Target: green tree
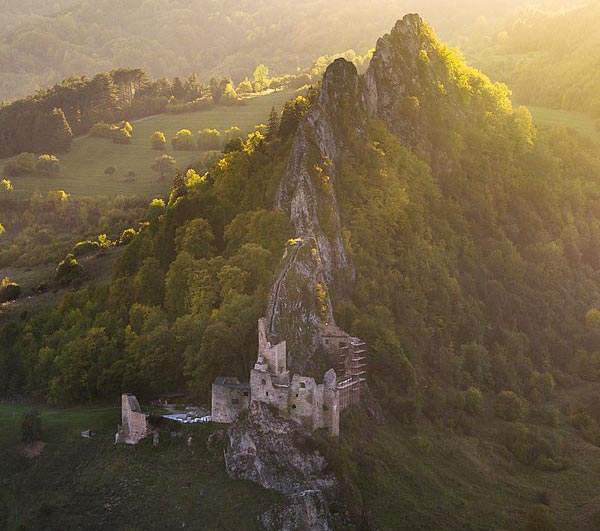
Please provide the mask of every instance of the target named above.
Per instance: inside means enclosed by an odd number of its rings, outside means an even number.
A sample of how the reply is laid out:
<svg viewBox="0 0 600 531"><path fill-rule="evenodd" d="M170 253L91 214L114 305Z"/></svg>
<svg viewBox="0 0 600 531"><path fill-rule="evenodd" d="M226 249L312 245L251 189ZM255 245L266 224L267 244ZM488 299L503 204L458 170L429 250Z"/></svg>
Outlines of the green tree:
<svg viewBox="0 0 600 531"><path fill-rule="evenodd" d="M268 78L269 74L269 69L265 65L261 64L256 67L253 74L253 78L255 85L258 85L259 89L257 90L263 90L267 83Z"/></svg>
<svg viewBox="0 0 600 531"><path fill-rule="evenodd" d="M70 284L81 279L83 274L83 269L73 254L70 253L57 265L55 277L58 282L64 285Z"/></svg>
<svg viewBox="0 0 600 531"><path fill-rule="evenodd" d="M586 326L600 330L600 310L593 308L586 313L585 320Z"/></svg>
<svg viewBox="0 0 600 531"><path fill-rule="evenodd" d="M0 201L10 199L14 192L13 186L10 180L2 179L0 182Z"/></svg>
<svg viewBox="0 0 600 531"><path fill-rule="evenodd" d="M198 132L197 141L198 149L203 150L220 150L222 147L222 139L219 130L206 128Z"/></svg>
<svg viewBox="0 0 600 531"><path fill-rule="evenodd" d="M280 120L280 115L273 106L270 112L268 120L266 134L266 138L268 142L272 142L278 138L279 134Z"/></svg>
<svg viewBox="0 0 600 531"><path fill-rule="evenodd" d="M467 391L465 395L465 410L470 413L476 415L480 414L483 410L483 398L481 392L478 388L474 387L470 387Z"/></svg>
<svg viewBox="0 0 600 531"><path fill-rule="evenodd" d="M556 525L549 507L543 504L536 504L529 509L527 516L527 531L556 531Z"/></svg>
<svg viewBox="0 0 600 531"><path fill-rule="evenodd" d="M145 259L134 278L134 287L137 300L142 304L153 306L158 306L162 305L164 297L164 274L157 259L151 257Z"/></svg>
<svg viewBox="0 0 600 531"><path fill-rule="evenodd" d="M8 176L13 177L19 176L31 173L35 170L36 159L34 153L20 153L15 159L8 162L5 166L5 172Z"/></svg>
<svg viewBox="0 0 600 531"><path fill-rule="evenodd" d="M155 131L151 136L150 140L151 146L153 150L163 150L166 146L167 141L164 133L160 131Z"/></svg>
<svg viewBox="0 0 600 531"><path fill-rule="evenodd" d="M159 157L157 157L151 167L151 169L159 174L161 179L165 179L174 175L175 171L176 162L174 158L168 154L164 154Z"/></svg>
<svg viewBox="0 0 600 531"><path fill-rule="evenodd" d="M215 251L213 244L214 244L215 238L211 227L207 220L202 218L196 218L177 230L176 234L175 243L177 250L187 252L193 257L197 259L202 258L209 258L213 256Z"/></svg>
<svg viewBox="0 0 600 531"><path fill-rule="evenodd" d="M237 93L240 94L249 94L253 92L253 88L252 83L248 80L248 76L238 85L237 89Z"/></svg>
<svg viewBox="0 0 600 531"><path fill-rule="evenodd" d="M155 198L150 202L146 216L146 221L151 221L156 219L165 213L166 209L166 205L164 200L160 198Z"/></svg>
<svg viewBox="0 0 600 531"><path fill-rule="evenodd" d="M104 174L110 177L111 177L115 174L116 170L117 169L113 166L109 166L104 170Z"/></svg>
<svg viewBox="0 0 600 531"><path fill-rule="evenodd" d="M33 409L23 415L21 419L21 440L26 443L32 444L31 443L41 440L42 436L42 425L39 410Z"/></svg>
<svg viewBox="0 0 600 531"><path fill-rule="evenodd" d="M196 142L193 135L191 131L187 129L182 129L177 132L175 136L172 140L172 145L175 150L190 151L196 149Z"/></svg>
<svg viewBox="0 0 600 531"><path fill-rule="evenodd" d="M41 173L48 175L55 176L60 174L60 161L56 156L52 155L45 154L40 156L36 164L36 170Z"/></svg>
<svg viewBox="0 0 600 531"><path fill-rule="evenodd" d="M506 390L499 393L494 403L494 411L497 417L507 421L513 422L522 418L525 411L525 406L523 400L516 395L513 391Z"/></svg>
<svg viewBox="0 0 600 531"><path fill-rule="evenodd" d="M0 282L0 304L3 303L13 301L19 298L21 291L21 289L19 285L11 281L8 277L4 277Z"/></svg>

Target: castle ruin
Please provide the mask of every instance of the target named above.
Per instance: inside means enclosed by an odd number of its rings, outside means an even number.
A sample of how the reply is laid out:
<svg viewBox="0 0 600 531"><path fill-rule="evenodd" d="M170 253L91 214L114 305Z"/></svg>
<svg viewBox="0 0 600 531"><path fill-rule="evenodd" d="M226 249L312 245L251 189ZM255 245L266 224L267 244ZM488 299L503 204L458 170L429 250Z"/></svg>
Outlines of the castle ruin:
<svg viewBox="0 0 600 531"><path fill-rule="evenodd" d="M322 348L334 366L325 373L323 383L317 383L314 378L290 373L287 367L287 347L285 341L272 346L267 337L265 318L258 321L258 357L250 376L250 384L241 384L237 378L220 377L215 380L212 387L212 421L230 423L243 411L249 407L250 402L259 401L270 405L282 416L299 424L309 431L325 428L333 436L339 436L340 413L359 403L366 378L366 360L364 343L332 325L322 325L320 333Z"/></svg>
<svg viewBox="0 0 600 531"><path fill-rule="evenodd" d="M121 406L122 412L122 422L118 427L115 439L115 444L128 444L133 445L138 443L148 435L148 416L143 412L135 395L131 394L122 394L122 402Z"/></svg>

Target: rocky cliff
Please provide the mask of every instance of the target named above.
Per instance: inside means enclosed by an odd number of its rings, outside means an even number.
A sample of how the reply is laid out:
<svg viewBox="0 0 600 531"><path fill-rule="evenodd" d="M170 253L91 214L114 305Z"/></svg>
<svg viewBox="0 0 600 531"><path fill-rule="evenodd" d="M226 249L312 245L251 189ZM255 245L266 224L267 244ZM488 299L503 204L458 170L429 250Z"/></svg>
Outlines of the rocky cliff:
<svg viewBox="0 0 600 531"><path fill-rule="evenodd" d="M225 457L228 474L233 478L251 480L266 488L286 495L285 503L272 509L262 516L261 521L263 527L268 530L303 530L328 531L339 528L346 520L345 512L337 501L339 486L334 476L327 471L327 463L314 447L313 441L300 426L275 414L263 403L253 402L248 412L242 415L229 429Z"/></svg>
<svg viewBox="0 0 600 531"><path fill-rule="evenodd" d="M276 194L276 206L288 213L298 239L311 242L312 253L287 254L285 265L286 275L280 276L271 296L268 326L271 342L286 340L289 348L290 366L293 370L316 373L322 369L318 337L318 323L334 323L329 295L351 289L355 273L344 239L340 221L337 188L341 161L351 154L345 149L348 141L368 143L367 125L373 120L381 121L408 147L430 163L433 172L442 178L454 169L460 158L452 146L460 145L460 130L456 122L472 121L474 125L485 113L468 98L481 79L456 68L455 57L438 41L430 27L417 15L406 15L390 32L379 40L370 65L364 76L360 76L352 64L340 58L331 64L324 75L320 96L298 127L288 163ZM446 138L454 138L450 145Z"/></svg>
<svg viewBox="0 0 600 531"><path fill-rule="evenodd" d="M351 283L355 274L343 240L336 193L336 177L339 160L344 148L344 139L350 129L359 135L363 135L366 122L366 107L362 80L353 64L339 58L325 72L319 98L299 125L293 144L289 160L276 194L276 206L288 212L297 237L296 248L289 250L284 260L285 264L272 292L267 319L267 326L272 343L287 340L289 356L288 363L291 370L307 374L316 374L324 368L323 360L319 360L318 323L334 323L329 289Z"/></svg>

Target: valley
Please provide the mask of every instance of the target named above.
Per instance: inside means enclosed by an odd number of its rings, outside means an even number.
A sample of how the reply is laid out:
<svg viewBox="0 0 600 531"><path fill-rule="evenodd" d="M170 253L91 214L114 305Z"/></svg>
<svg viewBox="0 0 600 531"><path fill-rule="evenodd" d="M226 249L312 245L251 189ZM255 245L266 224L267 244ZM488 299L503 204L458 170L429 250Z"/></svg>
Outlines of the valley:
<svg viewBox="0 0 600 531"><path fill-rule="evenodd" d="M595 43L600 15L594 4L575 9L569 0L466 3L455 10L440 0L425 1L450 45L417 13L387 19L394 6L379 10L354 2L294 6L282 0L275 23L264 2L194 0L193 5L134 0L127 8L110 10L114 0L58 0L29 20L13 1L14 26L0 31L0 51L18 50L0 85L0 95L30 69L33 84L67 69L103 67L93 78L70 77L48 89L0 107L0 278L0 531L132 531L189 529L207 531L595 531L600 528L600 159L594 45L582 56L580 43ZM164 411L202 411L190 424L160 417ZM331 55L333 43L369 52ZM39 42L59 43L48 56L39 55ZM149 70L116 67L130 57ZM451 43L464 42L468 60ZM192 64L203 76L188 75Z"/></svg>

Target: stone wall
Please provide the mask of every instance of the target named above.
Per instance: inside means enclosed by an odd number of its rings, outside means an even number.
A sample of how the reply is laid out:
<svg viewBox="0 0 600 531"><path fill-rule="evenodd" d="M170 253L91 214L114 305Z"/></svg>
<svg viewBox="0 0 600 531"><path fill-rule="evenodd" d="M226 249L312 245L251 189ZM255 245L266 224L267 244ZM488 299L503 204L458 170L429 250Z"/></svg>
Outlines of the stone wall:
<svg viewBox="0 0 600 531"><path fill-rule="evenodd" d="M218 377L212 385L212 405L211 416L213 422L224 423L232 423L238 415L249 407L250 401L250 388L249 384L241 383L237 378L227 377Z"/></svg>
<svg viewBox="0 0 600 531"><path fill-rule="evenodd" d="M122 394L122 415L121 424L118 428L115 439L115 443L132 444L136 444L148 435L148 430L147 415L143 413L135 395L129 394Z"/></svg>

